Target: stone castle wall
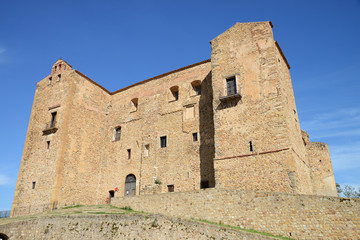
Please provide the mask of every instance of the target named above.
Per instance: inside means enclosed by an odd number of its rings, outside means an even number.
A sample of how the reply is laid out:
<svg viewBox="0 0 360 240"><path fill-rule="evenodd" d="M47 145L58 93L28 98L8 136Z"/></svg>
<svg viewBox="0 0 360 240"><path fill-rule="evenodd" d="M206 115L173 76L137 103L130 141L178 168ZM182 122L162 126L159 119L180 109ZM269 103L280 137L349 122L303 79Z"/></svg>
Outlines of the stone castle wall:
<svg viewBox="0 0 360 240"><path fill-rule="evenodd" d="M163 214L185 218L192 218L204 219L215 222L220 222L234 226L285 236L296 239L360 239L360 199L351 199L334 197L267 192L260 192L246 191L227 189L206 189L189 192L167 193L143 196L125 197L114 199L113 204L119 207L129 206L138 211L142 211Z"/></svg>
<svg viewBox="0 0 360 240"><path fill-rule="evenodd" d="M51 239L83 240L94 239L205 239L227 239L231 240L242 239L275 239L275 238L257 234L234 230L207 224L182 219L165 217L160 215L99 215L97 216L77 216L65 217L57 216L21 221L5 224L0 223L0 238L4 234L11 240L24 239L22 240L44 239L42 240Z"/></svg>
<svg viewBox="0 0 360 240"><path fill-rule="evenodd" d="M103 204L113 191L116 196L123 196L125 192L125 181L128 175L136 179L133 193L140 195L172 191L179 192L196 190L209 187L295 193L336 195L336 189L327 148L317 148L312 144L303 141L299 124L287 61L273 38L271 22L255 23L238 23L211 41L212 49L211 59L182 68L138 83L111 93L60 59L55 63L49 76L38 82L13 204L13 213L21 214L38 211L37 206L62 206L74 204ZM227 82L230 78L236 80L236 94L227 94ZM55 127L47 128L44 123L50 123L53 112L57 113ZM310 158L320 158L323 162L321 168ZM161 137L166 137L166 146L161 146ZM201 93L195 89L201 86Z"/></svg>

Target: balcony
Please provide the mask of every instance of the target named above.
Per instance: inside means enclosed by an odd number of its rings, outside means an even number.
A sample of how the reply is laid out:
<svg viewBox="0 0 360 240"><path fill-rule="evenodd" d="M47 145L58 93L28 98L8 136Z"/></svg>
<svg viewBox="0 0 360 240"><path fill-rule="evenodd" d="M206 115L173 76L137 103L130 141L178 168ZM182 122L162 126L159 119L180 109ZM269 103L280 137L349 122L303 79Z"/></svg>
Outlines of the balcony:
<svg viewBox="0 0 360 240"><path fill-rule="evenodd" d="M47 122L45 125L45 127L43 131L43 135L46 135L54 133L58 130L56 123L56 121L50 121L52 122Z"/></svg>
<svg viewBox="0 0 360 240"><path fill-rule="evenodd" d="M235 93L235 94L224 96L219 98L219 99L221 102L225 102L233 100L237 100L241 99L241 95L239 93Z"/></svg>

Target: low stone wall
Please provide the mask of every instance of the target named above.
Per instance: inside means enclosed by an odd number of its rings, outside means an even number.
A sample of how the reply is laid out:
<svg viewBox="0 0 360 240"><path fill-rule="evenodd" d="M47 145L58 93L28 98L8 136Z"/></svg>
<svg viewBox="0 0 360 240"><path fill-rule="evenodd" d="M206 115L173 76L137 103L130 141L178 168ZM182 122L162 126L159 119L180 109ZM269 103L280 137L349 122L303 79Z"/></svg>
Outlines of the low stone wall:
<svg viewBox="0 0 360 240"><path fill-rule="evenodd" d="M33 219L3 224L0 221L0 237L6 239L3 234L11 240L28 239L64 239L68 240L109 239L205 239L253 239L257 240L264 239L274 239L274 238L256 234L239 231L202 223L166 217L159 215L98 215L94 216L65 216L45 217L38 219Z"/></svg>
<svg viewBox="0 0 360 240"><path fill-rule="evenodd" d="M278 193L215 189L205 189L192 192L180 192L138 196L117 198L113 199L112 204L120 207L129 206L136 210L154 213L158 213L185 218L192 218L204 219L215 222L221 222L227 224L288 237L298 239L360 239L360 199L351 199L334 197Z"/></svg>

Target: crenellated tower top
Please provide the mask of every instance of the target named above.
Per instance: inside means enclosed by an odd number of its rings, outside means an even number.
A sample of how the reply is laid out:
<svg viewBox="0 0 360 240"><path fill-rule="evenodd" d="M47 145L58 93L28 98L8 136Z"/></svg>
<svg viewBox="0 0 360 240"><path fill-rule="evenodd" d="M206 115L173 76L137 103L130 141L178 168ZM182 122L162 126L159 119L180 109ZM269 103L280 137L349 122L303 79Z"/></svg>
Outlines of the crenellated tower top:
<svg viewBox="0 0 360 240"><path fill-rule="evenodd" d="M65 61L60 58L59 60L58 60L53 64L51 74L53 74L60 73L64 71L71 70L72 68L72 66Z"/></svg>

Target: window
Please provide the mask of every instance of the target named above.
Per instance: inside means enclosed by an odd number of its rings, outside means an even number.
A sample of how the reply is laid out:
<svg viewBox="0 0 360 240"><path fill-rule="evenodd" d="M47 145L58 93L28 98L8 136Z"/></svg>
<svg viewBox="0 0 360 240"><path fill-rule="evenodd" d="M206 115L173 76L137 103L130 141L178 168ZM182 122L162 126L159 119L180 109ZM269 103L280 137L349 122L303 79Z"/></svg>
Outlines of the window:
<svg viewBox="0 0 360 240"><path fill-rule="evenodd" d="M46 144L46 149L49 149L50 147L50 141L47 141Z"/></svg>
<svg viewBox="0 0 360 240"><path fill-rule="evenodd" d="M162 136L161 138L160 136L160 144L161 148L163 148L167 147L167 137L166 136Z"/></svg>
<svg viewBox="0 0 360 240"><path fill-rule="evenodd" d="M54 69L55 73L57 70L57 66L55 66Z"/></svg>
<svg viewBox="0 0 360 240"><path fill-rule="evenodd" d="M193 133L192 136L193 142L199 141L198 140L198 133L196 132L197 133Z"/></svg>
<svg viewBox="0 0 360 240"><path fill-rule="evenodd" d="M35 189L36 185L36 182L34 182L36 181L32 182L32 189Z"/></svg>
<svg viewBox="0 0 360 240"><path fill-rule="evenodd" d="M120 140L121 132L121 127L116 127L115 130L114 141L119 141Z"/></svg>
<svg viewBox="0 0 360 240"><path fill-rule="evenodd" d="M253 145L251 140L249 143L250 150L252 153L253 149Z"/></svg>
<svg viewBox="0 0 360 240"><path fill-rule="evenodd" d="M150 146L148 143L146 146L145 144L144 155L145 156L147 156L145 157L149 156L149 150Z"/></svg>
<svg viewBox="0 0 360 240"><path fill-rule="evenodd" d="M167 185L168 188L168 192L174 192L174 185Z"/></svg>
<svg viewBox="0 0 360 240"><path fill-rule="evenodd" d="M49 84L53 83L52 82L52 77L49 77Z"/></svg>
<svg viewBox="0 0 360 240"><path fill-rule="evenodd" d="M236 84L236 79L234 75L233 77L231 77L227 79L226 78L227 88L227 94L228 96L233 95L237 93Z"/></svg>
<svg viewBox="0 0 360 240"><path fill-rule="evenodd" d="M57 77L57 81L60 81L61 77L61 75L60 73Z"/></svg>
<svg viewBox="0 0 360 240"><path fill-rule="evenodd" d="M201 95L201 82L200 80L196 80L191 83L191 84L194 91L195 95Z"/></svg>
<svg viewBox="0 0 360 240"><path fill-rule="evenodd" d="M50 128L54 128L56 123L56 120L57 112L53 112L52 111L51 116Z"/></svg>
<svg viewBox="0 0 360 240"><path fill-rule="evenodd" d="M174 101L178 100L179 96L179 88L178 86L174 86L170 88L170 90L172 94L172 99L170 100Z"/></svg>
<svg viewBox="0 0 360 240"><path fill-rule="evenodd" d="M131 149L127 149L127 153L128 159L131 159Z"/></svg>
<svg viewBox="0 0 360 240"><path fill-rule="evenodd" d="M135 98L131 100L132 104L131 112L133 112L137 111L138 107L138 98Z"/></svg>

